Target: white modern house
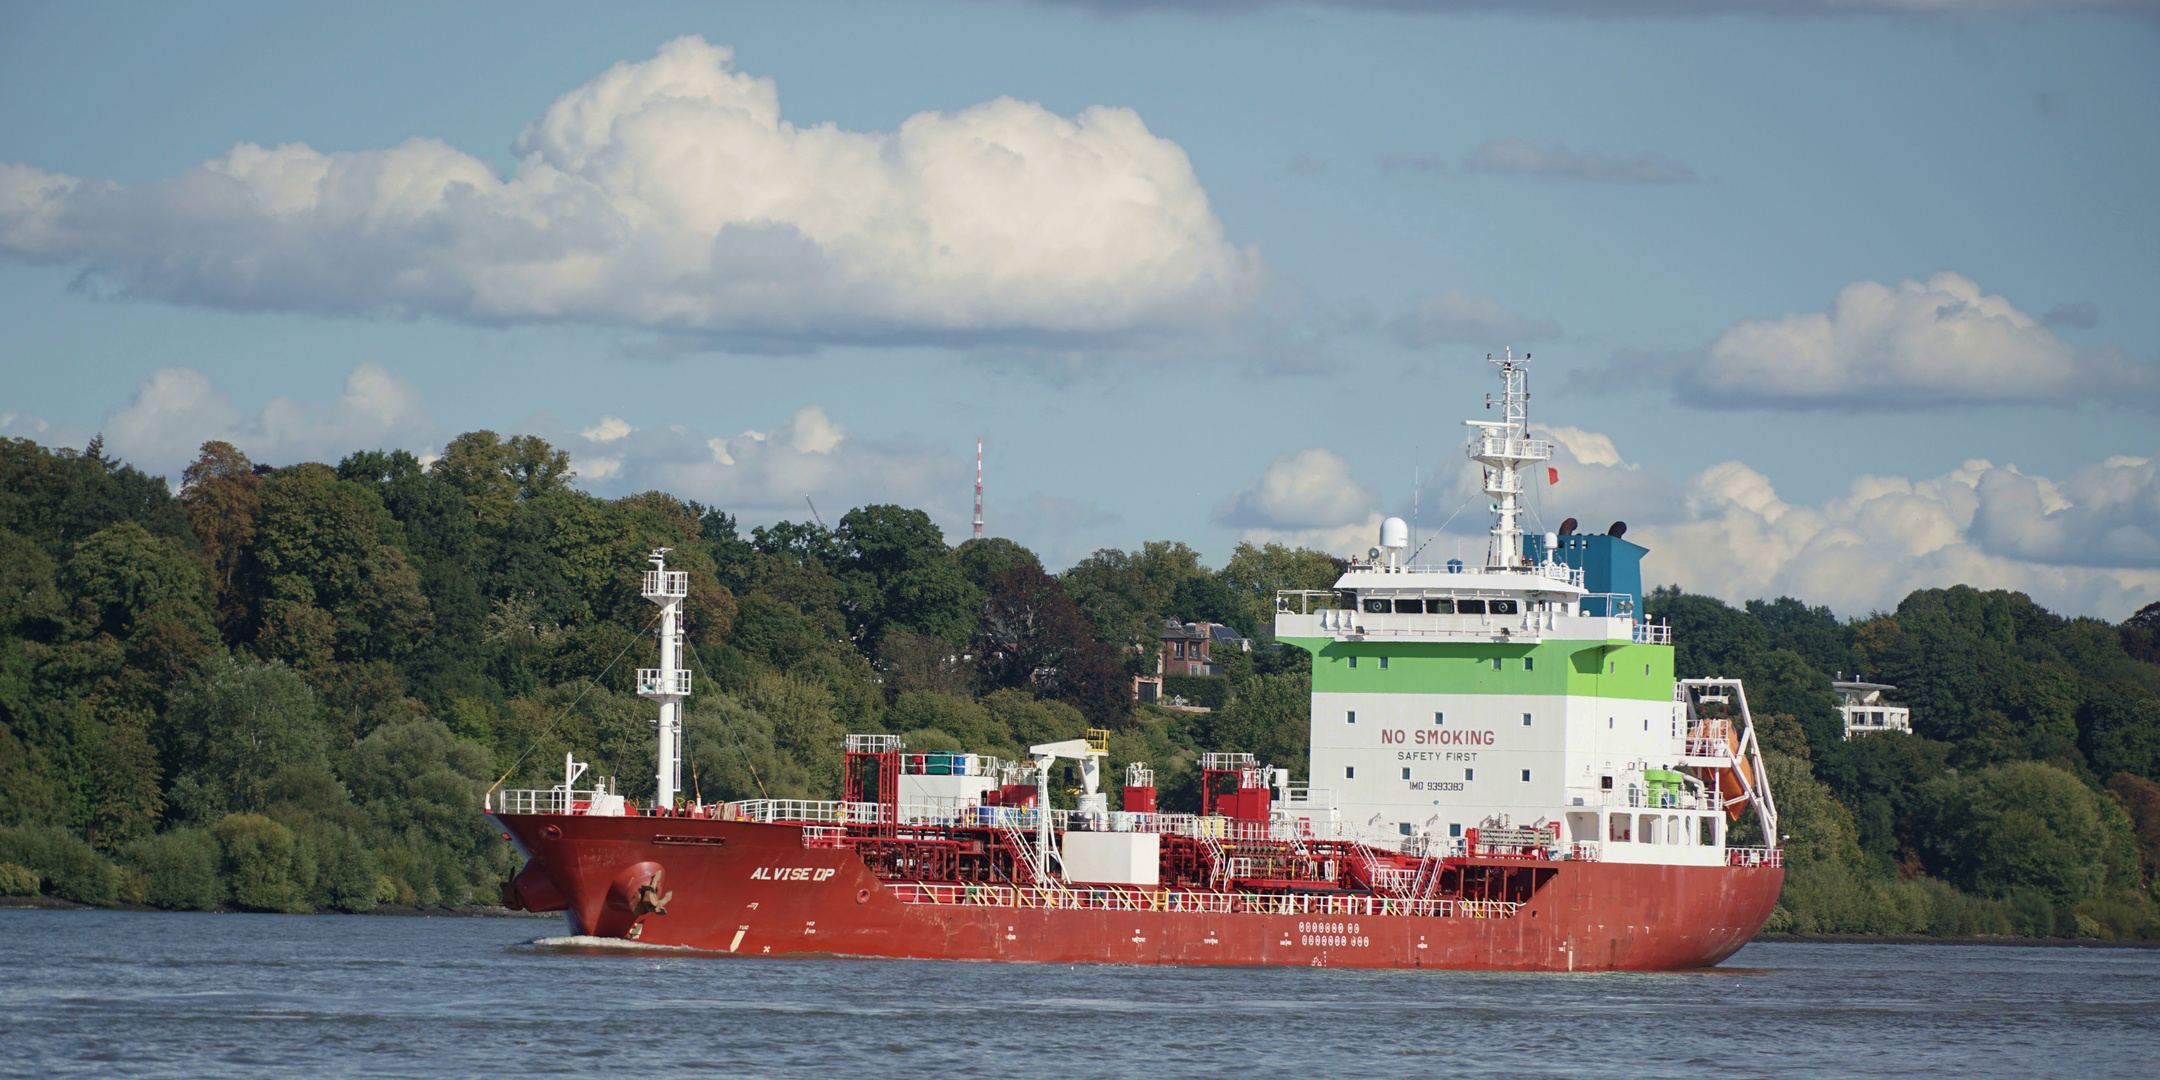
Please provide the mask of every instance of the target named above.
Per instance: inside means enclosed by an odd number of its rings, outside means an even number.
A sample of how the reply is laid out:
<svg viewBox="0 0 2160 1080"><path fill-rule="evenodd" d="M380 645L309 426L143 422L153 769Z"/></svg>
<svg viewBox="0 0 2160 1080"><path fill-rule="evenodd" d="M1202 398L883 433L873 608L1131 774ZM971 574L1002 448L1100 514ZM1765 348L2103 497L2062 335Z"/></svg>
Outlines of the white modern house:
<svg viewBox="0 0 2160 1080"><path fill-rule="evenodd" d="M1883 694L1896 690L1893 685L1851 681L1835 681L1832 686L1841 696L1840 712L1843 719L1844 739L1849 740L1855 736L1886 731L1911 732L1910 708L1886 702Z"/></svg>

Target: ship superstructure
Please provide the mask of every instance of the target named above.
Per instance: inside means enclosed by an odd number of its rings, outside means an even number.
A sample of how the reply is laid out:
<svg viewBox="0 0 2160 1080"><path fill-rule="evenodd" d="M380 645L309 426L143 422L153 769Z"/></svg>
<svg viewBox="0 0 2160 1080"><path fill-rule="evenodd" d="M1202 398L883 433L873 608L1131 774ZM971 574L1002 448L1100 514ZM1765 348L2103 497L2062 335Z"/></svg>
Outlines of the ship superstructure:
<svg viewBox="0 0 2160 1080"><path fill-rule="evenodd" d="M602 783L580 790L584 766L567 757L561 786L489 793L488 815L529 859L503 893L510 906L565 913L575 934L741 955L824 954L1077 962L1268 963L1545 969L1676 968L1716 963L1748 941L1768 915L1782 881L1775 815L1739 682L1674 679L1670 631L1641 619L1640 549L1620 534L1523 533L1522 471L1552 454L1528 429L1526 360L1499 359L1499 421L1475 421L1467 453L1480 464L1495 518L1483 566L1415 564L1400 519L1384 522L1378 547L1325 592L1280 594L1275 636L1314 655L1309 783L1292 783L1291 770L1236 751L1204 754L1193 812L1160 812L1148 765L1128 763L1116 807L1104 785L1107 732L1033 746L1021 762L965 753L911 753L897 735L848 735L840 798L708 804L680 799L681 702L693 688L680 663L680 610L688 583L655 551L643 592L659 607L659 668L639 671L638 692L660 703L656 801L636 806ZM1056 809L1051 777L1059 761L1078 770L1072 809ZM1764 842L1736 847L1728 826L1752 812Z"/></svg>

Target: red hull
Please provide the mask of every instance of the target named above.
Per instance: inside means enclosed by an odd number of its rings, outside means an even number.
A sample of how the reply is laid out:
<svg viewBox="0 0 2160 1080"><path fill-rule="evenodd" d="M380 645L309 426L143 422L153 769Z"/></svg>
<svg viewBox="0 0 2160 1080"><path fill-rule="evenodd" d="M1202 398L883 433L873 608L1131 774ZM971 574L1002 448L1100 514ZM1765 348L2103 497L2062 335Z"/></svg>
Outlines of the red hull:
<svg viewBox="0 0 2160 1080"><path fill-rule="evenodd" d="M575 933L746 955L818 955L1037 962L1232 965L1248 964L1525 970L1671 970L1715 965L1751 940L1771 911L1784 878L1781 867L1703 867L1584 862L1509 862L1507 866L1550 868L1552 877L1509 917L1210 913L904 903L849 849L803 847L798 826L698 819L491 814L531 860L518 887L534 909L565 905ZM638 888L660 870L665 913L635 915Z"/></svg>

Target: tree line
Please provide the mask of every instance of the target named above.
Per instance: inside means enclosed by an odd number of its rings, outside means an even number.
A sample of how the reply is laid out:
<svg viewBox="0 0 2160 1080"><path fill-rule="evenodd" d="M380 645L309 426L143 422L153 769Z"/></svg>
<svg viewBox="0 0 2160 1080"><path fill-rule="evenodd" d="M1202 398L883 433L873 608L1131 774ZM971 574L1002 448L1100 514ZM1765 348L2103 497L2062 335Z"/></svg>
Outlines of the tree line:
<svg viewBox="0 0 2160 1080"><path fill-rule="evenodd" d="M2160 623L2160 603L2118 625L2049 613L2022 594L1959 587L1914 591L1895 610L1848 621L1789 597L1732 607L1708 597L1659 588L1648 601L1649 616L1671 622L1682 677L1740 676L1745 682L1785 835L1787 882L1767 930L1810 933L2160 937L2153 901L2160 855ZM1913 733L1872 733L1845 740L1832 679L1839 678L1896 685L1894 699L1911 707Z"/></svg>
<svg viewBox="0 0 2160 1080"><path fill-rule="evenodd" d="M896 506L859 506L836 524L782 522L742 533L728 512L654 491L609 501L575 489L568 455L536 437L462 434L426 465L408 452L359 451L336 463L267 468L224 442L205 443L174 493L165 482L102 453L0 441L0 892L48 892L80 902L304 912L488 900L516 859L477 813L489 786L546 787L571 751L633 799L654 794L652 705L633 694L634 669L658 662L639 576L656 548L690 578L685 631L696 692L685 705L687 795L703 799L834 797L844 732L901 732L917 750L963 749L1018 758L1026 745L1112 728L1114 759L1154 762L1170 797L1195 803L1199 747L1232 744L1303 758L1306 681L1301 652L1269 647L1225 661L1248 690L1227 708L1203 717L1134 707L1130 677L1150 669L1161 618L1211 619L1256 635L1271 621L1276 588L1327 588L1341 567L1317 552L1245 545L1218 571L1181 543L1104 551L1055 576L1029 550L1002 538L950 545L926 513Z"/></svg>
<svg viewBox="0 0 2160 1080"><path fill-rule="evenodd" d="M693 799L836 798L844 732L897 732L916 750L965 750L1017 759L1029 745L1109 727L1112 777L1129 760L1154 765L1165 810L1196 810L1200 750L1249 751L1304 775L1309 729L1309 655L1271 641L1275 591L1331 587L1343 564L1310 549L1242 544L1219 569L1174 540L1100 551L1057 574L1009 539L972 539L953 547L923 511L882 504L851 509L835 524L784 522L743 531L726 510L653 492L606 500L576 489L568 455L535 437L461 434L431 463L398 450L270 469L222 442L206 443L177 489L103 453L0 441L0 892L46 892L79 902L293 911L489 901L517 858L476 812L489 786L547 787L570 751L632 798L654 794L652 706L633 694L633 670L658 662L639 576L655 548L691 578L685 630L696 690L685 706L685 780ZM1733 606L1667 588L1650 597L1650 613L1674 624L1680 674L1745 677L1788 833L1789 880L1770 929L1875 933L2151 934L2160 820L2160 609L2117 626L2049 614L2021 595L1961 588L1915 592L1894 611L1847 622L1788 597ZM1134 704L1131 677L1152 672L1162 620L1222 622L1254 641L1252 651L1217 650L1223 675L1167 688L1216 707L1205 714ZM1914 710L1916 733L1841 740L1832 677L1894 682Z"/></svg>

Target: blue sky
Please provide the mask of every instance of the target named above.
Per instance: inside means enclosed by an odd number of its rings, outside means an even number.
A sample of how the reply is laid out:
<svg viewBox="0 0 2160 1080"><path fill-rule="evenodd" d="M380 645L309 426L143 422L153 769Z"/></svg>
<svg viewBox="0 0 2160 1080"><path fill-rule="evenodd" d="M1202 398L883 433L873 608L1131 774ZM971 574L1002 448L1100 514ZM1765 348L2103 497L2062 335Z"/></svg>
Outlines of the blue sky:
<svg viewBox="0 0 2160 1080"><path fill-rule="evenodd" d="M1736 599L1790 593L1858 615L1921 587L1969 581L2115 620L2160 597L2160 313L2160 23L2153 4L1613 4L1607 17L1495 14L1476 5L969 3L373 6L312 13L281 5L81 5L0 9L0 422L3 433L76 446L98 431L128 459L174 475L204 438L228 438L273 464L392 444L425 452L474 427L540 432L570 449L596 493L662 488L735 508L748 523L879 500L921 505L964 534L975 436L988 438L990 523L1064 566L1096 547L1183 538L1219 560L1242 538L1363 550L1380 515L1418 510L1423 531L1467 505L1431 552L1477 547L1482 521L1458 447L1492 380L1482 356L1507 344L1533 352L1533 417L1560 443L1561 484L1536 493L1536 519L1630 520L1657 577Z"/></svg>

